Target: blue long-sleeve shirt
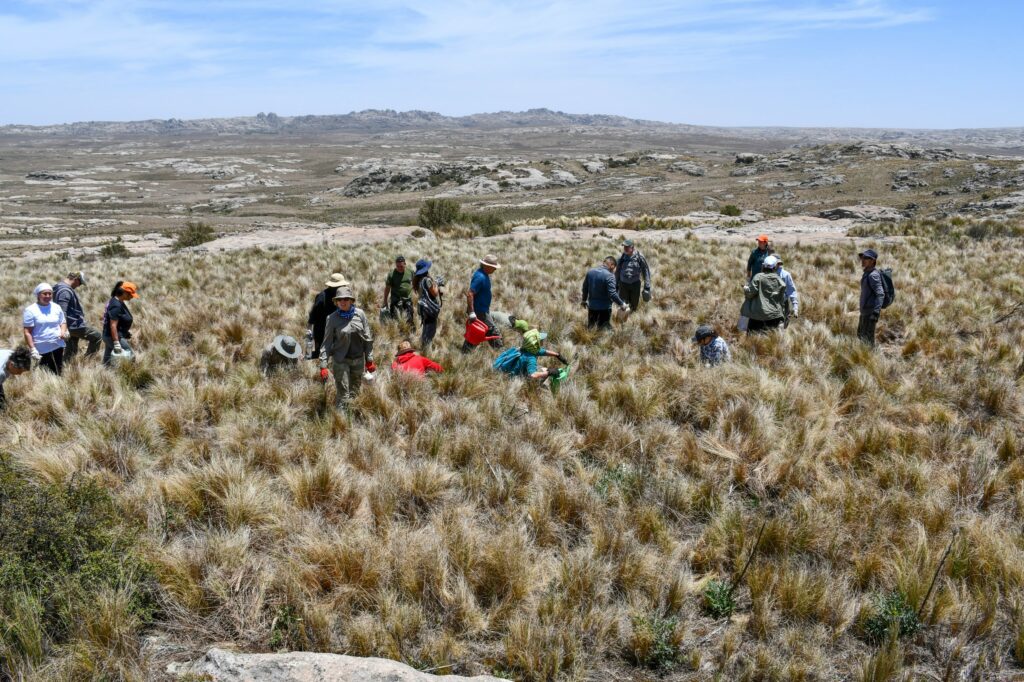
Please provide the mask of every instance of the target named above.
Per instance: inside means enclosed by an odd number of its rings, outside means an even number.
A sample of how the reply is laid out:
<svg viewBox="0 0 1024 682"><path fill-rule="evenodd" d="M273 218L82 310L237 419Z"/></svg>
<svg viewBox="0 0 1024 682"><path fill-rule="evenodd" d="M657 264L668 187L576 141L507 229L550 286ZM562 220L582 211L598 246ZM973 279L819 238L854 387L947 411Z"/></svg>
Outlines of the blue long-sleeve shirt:
<svg viewBox="0 0 1024 682"><path fill-rule="evenodd" d="M790 304L792 313L799 314L799 296L792 277L790 273L780 266L777 272L782 279L785 285L785 295Z"/></svg>
<svg viewBox="0 0 1024 682"><path fill-rule="evenodd" d="M582 300L590 310L610 310L613 302L620 306L624 306L626 302L618 295L615 275L602 265L592 268L587 274L582 285Z"/></svg>
<svg viewBox="0 0 1024 682"><path fill-rule="evenodd" d="M862 275L861 284L860 307L860 312L871 312L876 315L880 315L885 294L881 274L876 268L873 268Z"/></svg>

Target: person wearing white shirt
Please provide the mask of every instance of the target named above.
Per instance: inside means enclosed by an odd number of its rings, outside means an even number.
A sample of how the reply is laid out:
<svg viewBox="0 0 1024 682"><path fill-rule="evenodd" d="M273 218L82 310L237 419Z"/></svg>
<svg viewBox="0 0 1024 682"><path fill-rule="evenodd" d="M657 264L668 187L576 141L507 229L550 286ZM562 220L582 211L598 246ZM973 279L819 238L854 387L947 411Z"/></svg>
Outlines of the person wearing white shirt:
<svg viewBox="0 0 1024 682"><path fill-rule="evenodd" d="M60 306L53 303L53 288L46 282L39 284L34 291L36 302L25 308L23 314L23 327L25 341L29 348L33 358L38 361L41 366L58 375L62 374L65 342L70 336L64 311Z"/></svg>

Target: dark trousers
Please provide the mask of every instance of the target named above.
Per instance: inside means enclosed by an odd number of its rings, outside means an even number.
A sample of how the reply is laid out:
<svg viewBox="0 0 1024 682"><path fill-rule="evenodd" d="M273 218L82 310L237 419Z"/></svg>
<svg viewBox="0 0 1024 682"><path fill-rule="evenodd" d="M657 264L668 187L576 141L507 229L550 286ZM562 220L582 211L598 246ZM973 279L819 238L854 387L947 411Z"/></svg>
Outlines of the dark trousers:
<svg viewBox="0 0 1024 682"><path fill-rule="evenodd" d="M69 330L70 336L66 343L65 356L65 361L70 361L77 355L79 348L79 341L82 339L86 340L88 344L84 355L87 357L96 354L99 350L102 339L101 333L97 329L87 326L83 326L75 329Z"/></svg>
<svg viewBox="0 0 1024 682"><path fill-rule="evenodd" d="M0 411L4 410L6 406L6 397L3 388L3 384L0 384Z"/></svg>
<svg viewBox="0 0 1024 682"><path fill-rule="evenodd" d="M488 342L491 347L496 349L503 347L503 341L501 338L500 332L495 324L493 319L489 313L479 314L477 318L488 325L487 336L497 336L498 338ZM460 350L464 353L469 353L476 347L465 340Z"/></svg>
<svg viewBox="0 0 1024 682"><path fill-rule="evenodd" d="M750 319L748 324L747 333L750 334L765 334L781 326L784 322L784 318L778 318L776 319L763 321L759 320Z"/></svg>
<svg viewBox="0 0 1024 682"><path fill-rule="evenodd" d="M432 342L436 334L437 328L438 318L436 317L429 319L425 317L421 317L421 323L422 327L421 332L421 350L426 350Z"/></svg>
<svg viewBox="0 0 1024 682"><path fill-rule="evenodd" d="M64 348L58 348L47 353L43 354L39 362L39 366L48 370L57 375L61 375L63 370Z"/></svg>
<svg viewBox="0 0 1024 682"><path fill-rule="evenodd" d="M588 309L588 328L607 329L611 329L611 309L601 310Z"/></svg>
<svg viewBox="0 0 1024 682"><path fill-rule="evenodd" d="M873 311L862 311L860 315L857 334L862 341L872 347L875 347L875 335L878 318Z"/></svg>
<svg viewBox="0 0 1024 682"><path fill-rule="evenodd" d="M618 285L618 292L620 297L630 306L631 310L637 310L640 304L642 289L642 281L638 281L633 283L624 283L620 282Z"/></svg>
<svg viewBox="0 0 1024 682"><path fill-rule="evenodd" d="M404 318L407 324L413 329L415 329L414 310L413 303L411 298L392 298L389 303L388 309L388 313L391 318L397 320Z"/></svg>

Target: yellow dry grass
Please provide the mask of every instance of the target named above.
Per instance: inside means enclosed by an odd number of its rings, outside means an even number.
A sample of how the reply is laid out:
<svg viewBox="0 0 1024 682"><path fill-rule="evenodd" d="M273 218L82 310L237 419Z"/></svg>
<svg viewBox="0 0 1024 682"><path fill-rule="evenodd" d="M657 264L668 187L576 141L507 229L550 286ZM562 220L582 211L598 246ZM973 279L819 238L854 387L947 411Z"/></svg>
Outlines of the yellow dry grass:
<svg viewBox="0 0 1024 682"><path fill-rule="evenodd" d="M1024 296L1020 241L944 242L908 240L881 246L883 265L894 267L899 297L880 322L880 348L873 353L854 339L859 275L853 245L792 246L784 254L802 294L802 317L784 334L740 339L731 329L739 310L745 248L678 237L641 246L655 270L655 301L605 336L587 331L577 292L586 268L619 249L611 239L553 243L515 241L418 243L406 257L428 256L451 284L434 357L449 371L426 382L383 372L358 398L351 421L328 410L312 364L265 380L256 367L261 348L278 332L301 337L312 296L333 270L347 274L372 318L395 247L350 245L145 258L92 264L84 302L95 322L113 279L138 281L142 297L134 302L139 362L113 371L82 361L57 379L38 372L6 383L10 409L0 418L3 451L42 480L98 475L115 491L127 517L141 522L162 592L162 612L152 629L194 652L221 641L254 651L282 648L387 656L444 672L497 671L522 680L646 678L657 673L633 666L653 645L632 623L675 617L670 644L680 653L667 679L897 679L911 671L931 679L992 678L1021 664L1024 592L1022 388L1024 313L994 325L999 313ZM461 291L482 252L497 252L505 266L494 276L495 309L513 312L552 333L548 343L574 359L573 378L557 395L494 374L490 349L459 355ZM877 649L859 638L855 618L873 594L897 590L919 603L955 528L961 530L923 615L924 627L914 638ZM36 281L57 278L69 265L57 259L14 263L0 274L5 293L0 339L16 340L19 311ZM700 610L705 578L729 578L742 566L761 522L768 517L760 552L736 593L739 608L731 623L711 619ZM128 660L104 667L127 679L138 673L140 630L104 627L100 609L86 642ZM716 369L699 368L689 337L698 323L716 324L731 343L734 363ZM401 330L378 327L377 362L388 365Z"/></svg>

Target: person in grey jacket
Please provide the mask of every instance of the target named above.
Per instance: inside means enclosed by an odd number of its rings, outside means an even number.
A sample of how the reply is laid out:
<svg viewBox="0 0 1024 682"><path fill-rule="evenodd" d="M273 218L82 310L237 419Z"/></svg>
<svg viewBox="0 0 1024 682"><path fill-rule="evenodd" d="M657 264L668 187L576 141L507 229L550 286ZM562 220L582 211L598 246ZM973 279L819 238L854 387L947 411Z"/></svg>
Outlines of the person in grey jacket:
<svg viewBox="0 0 1024 682"><path fill-rule="evenodd" d="M860 315L857 335L862 341L874 348L876 327L883 305L885 294L881 274L876 268L877 258L877 253L870 248L858 254L863 272L860 285Z"/></svg>
<svg viewBox="0 0 1024 682"><path fill-rule="evenodd" d="M86 357L98 353L102 340L102 336L100 331L87 325L83 309L76 288L86 285L86 279L83 271L71 272L60 282L54 286L53 302L59 305L64 311L70 336L66 343L64 361L68 362L78 354L79 339L83 339L87 341Z"/></svg>
<svg viewBox="0 0 1024 682"><path fill-rule="evenodd" d="M762 272L756 274L744 288L745 300L740 314L749 318L747 334L765 333L769 330L777 328L783 324L786 304L785 284L775 271L778 264L776 256L767 256L762 265Z"/></svg>
<svg viewBox="0 0 1024 682"><path fill-rule="evenodd" d="M359 394L364 370L372 376L376 369L373 357L373 337L369 321L363 310L355 307L355 296L348 287L339 287L333 298L337 310L328 317L320 353L320 379L326 383L328 376L328 365L332 361L336 388L335 407L347 411L350 403Z"/></svg>
<svg viewBox="0 0 1024 682"><path fill-rule="evenodd" d="M632 310L638 309L642 297L644 301L649 301L651 297L651 273L647 260L635 247L633 240L628 239L623 242L623 252L616 265L616 279L618 286L618 292Z"/></svg>
<svg viewBox="0 0 1024 682"><path fill-rule="evenodd" d="M599 265L589 270L582 284L582 305L588 309L588 328L611 329L611 308L613 302L626 311L629 307L620 295L616 288L616 280L614 274L616 263L614 257L609 256Z"/></svg>

